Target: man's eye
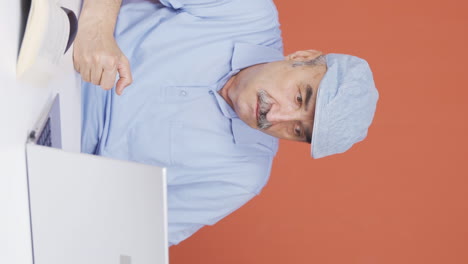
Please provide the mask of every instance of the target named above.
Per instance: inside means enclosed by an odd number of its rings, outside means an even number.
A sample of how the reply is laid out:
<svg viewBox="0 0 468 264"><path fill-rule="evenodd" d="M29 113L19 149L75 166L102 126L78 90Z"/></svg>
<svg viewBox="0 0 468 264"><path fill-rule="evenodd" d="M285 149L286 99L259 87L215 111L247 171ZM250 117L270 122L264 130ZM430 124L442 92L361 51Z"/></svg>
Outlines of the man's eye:
<svg viewBox="0 0 468 264"><path fill-rule="evenodd" d="M296 97L296 101L300 104L302 104L302 95L299 93Z"/></svg>

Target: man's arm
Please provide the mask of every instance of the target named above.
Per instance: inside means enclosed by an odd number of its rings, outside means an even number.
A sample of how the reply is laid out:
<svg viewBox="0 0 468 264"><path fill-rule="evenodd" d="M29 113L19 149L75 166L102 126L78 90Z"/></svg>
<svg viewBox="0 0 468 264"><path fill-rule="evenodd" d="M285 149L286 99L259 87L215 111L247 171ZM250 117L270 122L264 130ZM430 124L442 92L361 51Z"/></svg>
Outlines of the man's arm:
<svg viewBox="0 0 468 264"><path fill-rule="evenodd" d="M106 90L112 89L115 83L117 72L120 77L116 85L116 91L118 95L122 94L124 88L131 84L132 80L130 65L128 60L118 46L113 35L117 18L120 8L122 0L84 0L83 6L79 20L78 31L74 44L73 58L75 70L80 73L84 81L99 85Z"/></svg>
<svg viewBox="0 0 468 264"><path fill-rule="evenodd" d="M264 156L236 157L225 154L220 157L212 158L202 157L211 161L201 162L197 159L192 159L191 163L197 163L196 167L185 167L169 170L171 177L167 188L169 231L169 245L175 245L189 237L205 225L213 225L242 206L257 195L266 183L269 177L273 156Z"/></svg>
<svg viewBox="0 0 468 264"><path fill-rule="evenodd" d="M169 246L178 244L192 235L205 225L213 225L225 217L241 207L256 195L232 183L219 181L202 181L185 185L169 185L167 194L168 196L168 207L169 211L168 220L168 230Z"/></svg>

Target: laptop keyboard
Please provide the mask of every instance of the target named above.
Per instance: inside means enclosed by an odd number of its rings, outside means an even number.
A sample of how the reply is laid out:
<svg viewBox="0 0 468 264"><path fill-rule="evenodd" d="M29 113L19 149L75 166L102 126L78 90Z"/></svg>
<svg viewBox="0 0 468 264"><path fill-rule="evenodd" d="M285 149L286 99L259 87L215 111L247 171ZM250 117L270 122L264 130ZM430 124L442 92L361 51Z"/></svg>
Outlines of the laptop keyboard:
<svg viewBox="0 0 468 264"><path fill-rule="evenodd" d="M51 137L51 131L50 120L50 116L47 120L45 125L37 141L38 146L39 145L51 147L52 146Z"/></svg>

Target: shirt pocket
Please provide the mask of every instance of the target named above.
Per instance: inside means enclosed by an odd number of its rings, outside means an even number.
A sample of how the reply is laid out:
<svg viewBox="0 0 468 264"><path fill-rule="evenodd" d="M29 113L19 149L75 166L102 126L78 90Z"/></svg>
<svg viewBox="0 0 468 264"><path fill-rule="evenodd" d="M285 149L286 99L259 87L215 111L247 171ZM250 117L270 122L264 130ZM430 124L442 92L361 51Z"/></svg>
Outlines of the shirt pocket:
<svg viewBox="0 0 468 264"><path fill-rule="evenodd" d="M128 147L129 159L133 161L162 167L167 167L173 165L173 158L172 154L173 144L173 130L174 123L164 120L155 118L137 122L130 130L127 137Z"/></svg>

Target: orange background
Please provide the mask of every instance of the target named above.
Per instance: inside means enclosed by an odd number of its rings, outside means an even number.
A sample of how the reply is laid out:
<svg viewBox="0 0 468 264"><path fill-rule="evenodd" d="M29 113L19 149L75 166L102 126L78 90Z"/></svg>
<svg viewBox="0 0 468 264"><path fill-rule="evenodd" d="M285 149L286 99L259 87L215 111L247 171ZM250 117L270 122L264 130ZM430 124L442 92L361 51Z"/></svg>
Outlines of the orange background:
<svg viewBox="0 0 468 264"><path fill-rule="evenodd" d="M170 249L171 263L236 264L264 263L273 264L298 263L339 264L430 264L435 263L468 264L468 16L468 2L460 0L424 1L329 0L325 1L295 0L276 0L282 26L286 54L301 49L317 49L325 52L348 53L367 59L373 70L380 97L374 122L365 141L357 144L348 153L317 160L310 159L308 145L283 141L275 161L270 181L261 194L246 205L214 226L204 228L189 239Z"/></svg>

